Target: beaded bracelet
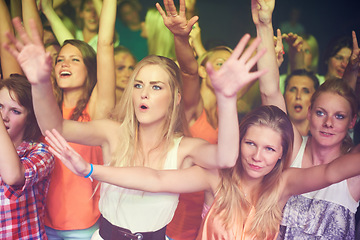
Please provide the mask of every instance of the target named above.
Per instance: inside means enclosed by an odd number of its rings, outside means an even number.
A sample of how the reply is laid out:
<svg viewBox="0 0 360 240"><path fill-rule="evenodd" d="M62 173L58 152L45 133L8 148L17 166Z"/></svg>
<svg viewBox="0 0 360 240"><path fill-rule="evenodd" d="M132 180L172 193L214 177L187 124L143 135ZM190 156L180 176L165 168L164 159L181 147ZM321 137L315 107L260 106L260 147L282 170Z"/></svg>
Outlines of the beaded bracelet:
<svg viewBox="0 0 360 240"><path fill-rule="evenodd" d="M83 177L85 178L89 178L92 182L93 180L91 176L91 175L93 172L93 164L90 163L91 169L89 173L85 176Z"/></svg>

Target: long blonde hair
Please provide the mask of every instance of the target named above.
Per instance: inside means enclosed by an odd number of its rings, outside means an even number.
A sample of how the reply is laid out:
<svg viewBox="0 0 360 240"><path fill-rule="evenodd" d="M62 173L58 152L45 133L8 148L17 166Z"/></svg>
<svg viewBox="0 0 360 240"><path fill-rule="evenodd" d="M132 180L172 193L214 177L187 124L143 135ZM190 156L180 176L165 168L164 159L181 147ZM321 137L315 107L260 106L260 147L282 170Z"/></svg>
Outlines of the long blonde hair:
<svg viewBox="0 0 360 240"><path fill-rule="evenodd" d="M254 217L251 221L249 233L260 239L275 235L278 230L283 211L278 206L278 202L280 194L279 184L281 175L283 171L289 164L292 152L294 135L292 125L287 115L282 110L275 106L260 106L249 113L244 117L240 124L240 144L250 126L265 126L274 130L280 134L282 139L281 143L283 150L282 157L278 161L272 171L264 177L258 190L255 194L257 200L254 207L256 211ZM215 213L219 215L223 222L226 228L230 228L235 225L244 224L248 216L252 206L246 199L241 187L241 176L243 173L243 169L240 152L236 165L232 168L219 170L222 178L216 198L215 209Z"/></svg>
<svg viewBox="0 0 360 240"><path fill-rule="evenodd" d="M141 153L141 146L139 146L139 138L138 134L139 124L135 114L132 98L133 91L136 77L141 69L145 66L150 65L156 65L162 68L169 76L169 83L172 94L169 105L166 118L161 135L161 139L157 140L157 147L162 146L164 156L168 151L173 143L174 138L181 136L188 132L184 114L182 101L180 100L182 93L182 87L181 74L179 69L175 62L168 58L159 56L152 55L144 58L137 64L132 75L130 76L128 84L124 91L122 98L115 108L115 110L111 117L113 119L122 123L122 130L123 130L118 148L112 159L110 165L115 166L135 166L134 157L137 153Z"/></svg>
<svg viewBox="0 0 360 240"><path fill-rule="evenodd" d="M166 57L170 58L174 60L176 59L174 37L170 30L164 25L163 20L160 14L156 8L150 8L147 12L145 19L145 25L147 33L147 39L148 45L149 55L157 55Z"/></svg>

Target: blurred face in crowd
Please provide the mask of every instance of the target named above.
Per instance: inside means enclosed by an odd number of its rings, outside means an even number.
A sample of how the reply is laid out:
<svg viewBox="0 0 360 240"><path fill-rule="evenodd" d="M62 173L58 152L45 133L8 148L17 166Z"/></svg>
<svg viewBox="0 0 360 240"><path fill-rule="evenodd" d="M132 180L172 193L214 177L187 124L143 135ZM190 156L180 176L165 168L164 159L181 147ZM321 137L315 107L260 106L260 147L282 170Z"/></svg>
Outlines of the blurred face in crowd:
<svg viewBox="0 0 360 240"><path fill-rule="evenodd" d="M84 24L84 29L86 29L91 32L96 32L98 31L99 23L99 19L95 9L94 5L92 1L87 1L84 6L84 8L81 12L80 15L83 20Z"/></svg>
<svg viewBox="0 0 360 240"><path fill-rule="evenodd" d="M341 49L334 55L336 56L331 57L328 62L328 71L327 76L329 77L333 77L342 78L343 75L346 67L349 61L351 54L351 49L347 47L345 47Z"/></svg>
<svg viewBox="0 0 360 240"><path fill-rule="evenodd" d="M129 78L133 71L136 63L134 58L130 53L124 52L120 52L115 55L116 79L116 87L122 90L125 88L128 82Z"/></svg>
<svg viewBox="0 0 360 240"><path fill-rule="evenodd" d="M307 117L308 110L311 103L310 101L312 96L315 91L314 82L309 77L305 76L298 76L294 75L296 76L291 77L287 85L284 95L286 104L287 112L292 122L296 122L305 121Z"/></svg>

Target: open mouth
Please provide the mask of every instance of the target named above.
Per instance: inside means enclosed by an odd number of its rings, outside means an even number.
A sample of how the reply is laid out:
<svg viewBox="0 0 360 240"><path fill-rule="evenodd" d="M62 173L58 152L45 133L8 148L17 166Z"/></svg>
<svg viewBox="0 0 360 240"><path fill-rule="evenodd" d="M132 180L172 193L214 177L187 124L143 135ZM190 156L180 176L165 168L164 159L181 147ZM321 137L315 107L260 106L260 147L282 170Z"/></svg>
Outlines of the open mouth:
<svg viewBox="0 0 360 240"><path fill-rule="evenodd" d="M304 108L300 105L295 105L294 107L295 111L299 112Z"/></svg>
<svg viewBox="0 0 360 240"><path fill-rule="evenodd" d="M143 104L143 105L140 106L140 108L144 110L148 109L148 107L147 106Z"/></svg>
<svg viewBox="0 0 360 240"><path fill-rule="evenodd" d="M62 71L61 73L60 71L60 76L63 77L67 77L72 75L72 73L68 71Z"/></svg>

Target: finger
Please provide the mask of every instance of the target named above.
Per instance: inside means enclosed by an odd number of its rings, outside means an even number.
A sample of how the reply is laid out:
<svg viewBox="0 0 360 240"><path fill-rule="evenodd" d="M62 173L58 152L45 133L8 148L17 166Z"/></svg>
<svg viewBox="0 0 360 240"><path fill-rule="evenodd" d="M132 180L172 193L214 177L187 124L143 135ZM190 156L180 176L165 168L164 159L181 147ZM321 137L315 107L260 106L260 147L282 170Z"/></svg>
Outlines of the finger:
<svg viewBox="0 0 360 240"><path fill-rule="evenodd" d="M264 75L268 72L268 69L263 69L258 71L252 72L250 72L249 75L251 80L250 81L256 80L257 79Z"/></svg>
<svg viewBox="0 0 360 240"><path fill-rule="evenodd" d="M180 16L185 17L186 5L185 0L180 0L179 13Z"/></svg>
<svg viewBox="0 0 360 240"><path fill-rule="evenodd" d="M235 48L233 52L229 58L230 59L234 59L234 58L238 59L239 58L241 54L244 50L250 38L250 36L249 34L245 34L241 39Z"/></svg>
<svg viewBox="0 0 360 240"><path fill-rule="evenodd" d="M191 18L188 23L188 27L191 29L194 27L197 22L199 18L198 16L195 16Z"/></svg>
<svg viewBox="0 0 360 240"><path fill-rule="evenodd" d="M16 17L12 20L13 24L13 25L17 32L24 45L25 45L32 42L31 41L22 24L21 23L21 19L18 17ZM23 49L22 48L18 48L18 46L16 45L19 50ZM19 41L18 41L19 43L21 42Z"/></svg>
<svg viewBox="0 0 360 240"><path fill-rule="evenodd" d="M34 19L30 19L29 22L30 30L31 28L32 38L33 42L37 45L43 46L43 42L37 29L36 23L35 23Z"/></svg>
<svg viewBox="0 0 360 240"><path fill-rule="evenodd" d="M50 145L49 150L50 152L63 162L64 162L65 159L63 158L62 154L61 154L55 149L51 146Z"/></svg>
<svg viewBox="0 0 360 240"><path fill-rule="evenodd" d="M256 55L246 62L245 66L248 71L251 69L266 52L267 51L264 47L264 49L262 49L256 53Z"/></svg>
<svg viewBox="0 0 360 240"><path fill-rule="evenodd" d="M261 41L261 40L258 36L252 43L245 51L241 57L240 60L244 62L247 62L256 51Z"/></svg>
<svg viewBox="0 0 360 240"><path fill-rule="evenodd" d="M175 6L173 0L167 0L170 14L173 16L177 16L178 14Z"/></svg>
<svg viewBox="0 0 360 240"><path fill-rule="evenodd" d="M353 46L353 51L357 49L359 49L358 43L355 31L352 31Z"/></svg>
<svg viewBox="0 0 360 240"><path fill-rule="evenodd" d="M164 11L159 3L156 3L156 7L163 19L167 18L166 17L166 15L165 11Z"/></svg>
<svg viewBox="0 0 360 240"><path fill-rule="evenodd" d="M13 49L18 51L16 52L20 52L23 48L24 47L22 43L17 39L15 38L17 37L13 36L15 35L9 32L6 32L5 34L9 40L15 47L15 49L10 46L9 43L7 43L5 44L9 46L9 49Z"/></svg>
<svg viewBox="0 0 360 240"><path fill-rule="evenodd" d="M52 131L51 131L56 138L60 143L63 148L72 149L68 143L64 138L56 129L52 129Z"/></svg>
<svg viewBox="0 0 360 240"><path fill-rule="evenodd" d="M18 58L19 52L15 49L11 47L10 46L8 43L3 43L3 45L2 45L4 49L5 49L16 59Z"/></svg>
<svg viewBox="0 0 360 240"><path fill-rule="evenodd" d="M45 138L46 140L50 145L51 146L55 149L60 153L63 151L63 148L59 141L58 142L56 138L50 131L46 131L45 134L46 135Z"/></svg>
<svg viewBox="0 0 360 240"><path fill-rule="evenodd" d="M277 45L280 46L282 45L282 37L281 30L279 29L277 29Z"/></svg>

